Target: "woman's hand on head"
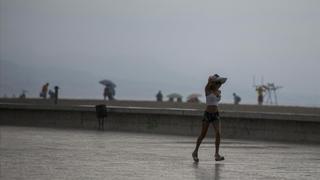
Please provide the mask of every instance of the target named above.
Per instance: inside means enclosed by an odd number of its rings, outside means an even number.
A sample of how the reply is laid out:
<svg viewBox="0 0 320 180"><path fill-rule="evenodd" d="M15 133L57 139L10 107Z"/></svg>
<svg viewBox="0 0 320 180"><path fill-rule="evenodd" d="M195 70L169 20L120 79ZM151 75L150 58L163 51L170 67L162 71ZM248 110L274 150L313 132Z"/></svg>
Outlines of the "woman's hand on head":
<svg viewBox="0 0 320 180"><path fill-rule="evenodd" d="M217 97L221 97L221 90L218 90L217 93Z"/></svg>

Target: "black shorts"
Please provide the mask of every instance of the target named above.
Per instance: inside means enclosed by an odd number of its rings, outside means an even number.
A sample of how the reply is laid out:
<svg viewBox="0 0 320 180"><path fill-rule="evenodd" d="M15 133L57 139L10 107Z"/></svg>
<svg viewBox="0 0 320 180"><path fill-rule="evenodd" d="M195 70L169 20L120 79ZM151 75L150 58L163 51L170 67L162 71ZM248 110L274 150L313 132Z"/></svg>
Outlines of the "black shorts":
<svg viewBox="0 0 320 180"><path fill-rule="evenodd" d="M211 113L206 111L204 112L203 121L205 121L211 123L218 123L220 118L219 113L220 112Z"/></svg>

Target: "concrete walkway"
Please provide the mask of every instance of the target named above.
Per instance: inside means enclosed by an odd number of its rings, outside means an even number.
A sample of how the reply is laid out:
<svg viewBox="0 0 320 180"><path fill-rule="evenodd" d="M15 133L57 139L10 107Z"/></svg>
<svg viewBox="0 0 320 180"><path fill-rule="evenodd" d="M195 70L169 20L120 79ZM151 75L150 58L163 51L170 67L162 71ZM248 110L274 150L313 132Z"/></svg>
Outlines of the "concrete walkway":
<svg viewBox="0 0 320 180"><path fill-rule="evenodd" d="M139 180L144 179L216 179L300 179L316 180L320 179L320 145L304 145L255 141L222 140L221 153L226 157L226 161L216 163L213 159L214 146L212 137L208 137L200 148L199 157L201 161L197 164L193 163L191 155L196 137L171 136L116 132L104 132L85 130L55 129L42 128L14 127L0 126L0 180L19 179L41 180L48 179L135 179Z"/></svg>

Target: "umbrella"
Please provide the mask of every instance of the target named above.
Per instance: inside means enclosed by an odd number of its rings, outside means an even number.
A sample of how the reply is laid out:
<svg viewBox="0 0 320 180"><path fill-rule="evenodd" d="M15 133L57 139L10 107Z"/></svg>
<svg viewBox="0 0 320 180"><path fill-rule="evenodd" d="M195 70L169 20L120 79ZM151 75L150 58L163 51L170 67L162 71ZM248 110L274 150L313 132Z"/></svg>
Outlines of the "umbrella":
<svg viewBox="0 0 320 180"><path fill-rule="evenodd" d="M177 93L172 93L166 96L169 98L182 98L182 95L181 95Z"/></svg>
<svg viewBox="0 0 320 180"><path fill-rule="evenodd" d="M106 86L110 86L114 88L116 87L116 84L110 80L106 79L99 81L99 83Z"/></svg>
<svg viewBox="0 0 320 180"><path fill-rule="evenodd" d="M196 93L192 93L194 94L190 94L187 98L188 99L194 99L202 96L203 95Z"/></svg>

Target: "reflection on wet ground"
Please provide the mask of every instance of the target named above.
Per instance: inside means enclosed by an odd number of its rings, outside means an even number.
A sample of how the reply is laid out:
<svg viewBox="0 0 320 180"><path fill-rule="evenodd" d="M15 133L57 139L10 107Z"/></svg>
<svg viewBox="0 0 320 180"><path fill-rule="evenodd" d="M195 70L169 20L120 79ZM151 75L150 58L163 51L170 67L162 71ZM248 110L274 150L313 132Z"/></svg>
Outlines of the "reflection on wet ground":
<svg viewBox="0 0 320 180"><path fill-rule="evenodd" d="M316 180L320 179L320 145L279 143L256 141L226 140L222 139L221 152L227 160L220 162L214 162L214 145L212 137L206 139L200 149L199 153L200 163L194 163L191 157L196 137L190 137L120 132L104 132L85 130L55 129L19 127L8 127L0 126L0 179L128 179L217 179L312 179Z"/></svg>

